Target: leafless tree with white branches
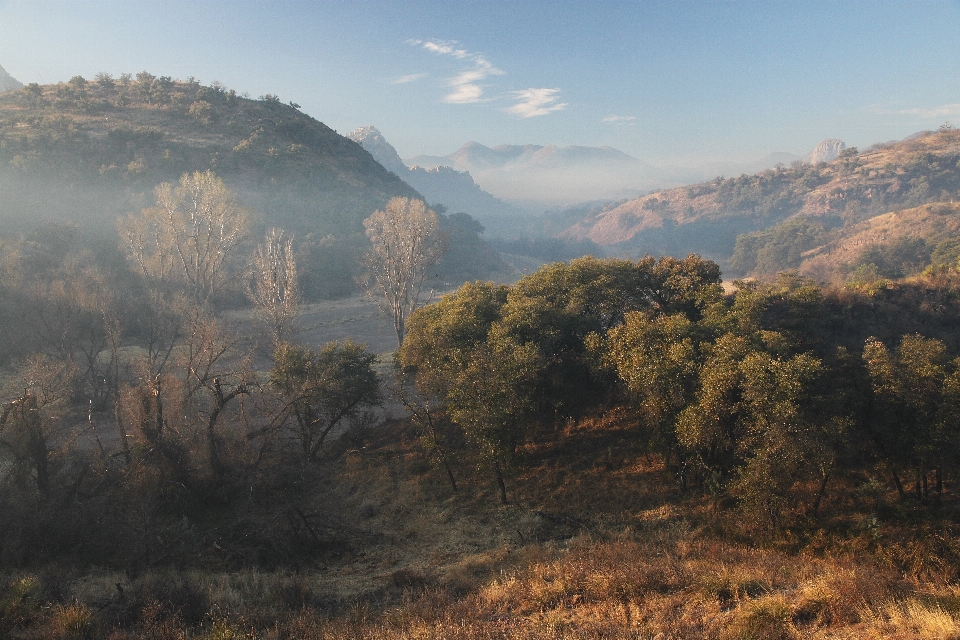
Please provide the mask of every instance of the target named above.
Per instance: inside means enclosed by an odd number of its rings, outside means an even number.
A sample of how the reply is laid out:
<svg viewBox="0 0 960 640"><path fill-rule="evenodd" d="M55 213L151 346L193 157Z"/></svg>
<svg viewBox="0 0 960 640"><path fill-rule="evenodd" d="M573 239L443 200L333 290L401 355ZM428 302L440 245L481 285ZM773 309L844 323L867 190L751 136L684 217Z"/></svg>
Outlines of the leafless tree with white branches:
<svg viewBox="0 0 960 640"><path fill-rule="evenodd" d="M227 260L231 253L247 236L248 215L220 178L210 171L183 175L178 185L164 183L155 188L157 206L146 209L138 215L131 215L121 222L120 233L125 249L147 278L162 283L181 280L197 303L205 303L226 284L228 277Z"/></svg>
<svg viewBox="0 0 960 640"><path fill-rule="evenodd" d="M256 313L261 323L265 326L273 341L275 348L295 334L297 318L299 312L300 294L297 277L297 267L293 249L293 238L285 237L283 230L275 228L267 232L264 243L258 246L253 258L253 265L248 283L247 292L254 304Z"/></svg>
<svg viewBox="0 0 960 640"><path fill-rule="evenodd" d="M378 210L364 221L365 231L372 245L365 258L366 271L361 280L367 291L377 300L381 310L392 319L399 345L403 343L406 320L419 304L427 270L438 261L446 249L446 243L439 230L439 217L421 201L396 196L388 202L384 210Z"/></svg>

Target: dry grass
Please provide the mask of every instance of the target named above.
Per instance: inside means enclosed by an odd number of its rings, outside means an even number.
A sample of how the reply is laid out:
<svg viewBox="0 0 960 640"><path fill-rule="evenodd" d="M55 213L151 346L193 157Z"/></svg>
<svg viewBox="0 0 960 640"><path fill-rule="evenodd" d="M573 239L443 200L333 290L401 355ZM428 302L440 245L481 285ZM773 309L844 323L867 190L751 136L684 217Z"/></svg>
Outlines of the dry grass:
<svg viewBox="0 0 960 640"><path fill-rule="evenodd" d="M945 586L919 593L917 584L850 558L815 557L749 548L660 527L652 530L627 529L611 535L581 535L564 542L553 541L463 557L439 567L435 579L412 580L395 590L396 596L340 598L330 592L343 574L331 580L321 572L300 574L285 572L196 573L144 576L126 585L127 608L135 607L134 616L113 637L278 638L721 638L731 640L789 638L960 638L956 611L960 602L957 588ZM123 605L108 587L118 574L102 574L75 582L69 590L72 604L51 607L33 624L34 637L87 637L107 624L108 616L94 617L92 611L117 613ZM173 582L190 594L200 594L205 613L148 600L148 593Z"/></svg>
<svg viewBox="0 0 960 640"><path fill-rule="evenodd" d="M953 583L957 569L950 529L921 528L904 521L898 530L889 522L844 534L839 522L806 540L757 547L737 532L737 518L709 501L678 490L657 460L648 459L630 443L627 417L613 414L542 434L522 452L525 466L508 481L512 504L499 506L491 480L467 463L457 467L460 492L453 494L441 472L423 463L411 433L399 422L370 433L362 445L345 453L338 474L338 506L346 513L356 513L369 537L355 542L339 556L323 555L299 568L270 571L149 571L138 576L95 570L12 576L0 583L0 636L31 638L321 638L482 639L491 638L676 638L960 638L960 588Z"/></svg>

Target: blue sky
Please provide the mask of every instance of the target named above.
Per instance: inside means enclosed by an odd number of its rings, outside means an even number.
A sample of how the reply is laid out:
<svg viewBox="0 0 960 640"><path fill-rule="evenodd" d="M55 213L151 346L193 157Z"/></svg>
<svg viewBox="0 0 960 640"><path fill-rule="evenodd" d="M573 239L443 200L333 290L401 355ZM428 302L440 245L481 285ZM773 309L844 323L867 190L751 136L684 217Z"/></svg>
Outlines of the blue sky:
<svg viewBox="0 0 960 640"><path fill-rule="evenodd" d="M77 75L147 71L155 74L220 82L252 97L273 92L342 133L367 124L375 124L404 156L449 153L470 139L485 144L609 145L653 163L689 163L720 159L749 161L775 151L807 153L823 138L838 137L857 147L892 140L951 121L960 125L960 1L867 2L719 2L501 2L493 0L453 2L204 1L0 0L0 65L22 82L56 83Z"/></svg>

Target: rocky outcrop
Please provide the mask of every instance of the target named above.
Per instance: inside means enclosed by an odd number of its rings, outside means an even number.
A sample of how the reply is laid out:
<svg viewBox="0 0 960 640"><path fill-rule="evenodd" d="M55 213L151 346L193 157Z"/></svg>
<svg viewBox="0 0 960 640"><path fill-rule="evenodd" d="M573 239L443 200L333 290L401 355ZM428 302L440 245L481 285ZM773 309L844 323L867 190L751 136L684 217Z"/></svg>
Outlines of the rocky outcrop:
<svg viewBox="0 0 960 640"><path fill-rule="evenodd" d="M836 139L825 139L819 143L810 156L810 163L815 164L822 162L831 162L839 157L841 152L847 147L842 140Z"/></svg>
<svg viewBox="0 0 960 640"><path fill-rule="evenodd" d="M387 142L381 133L373 126L366 126L357 129L345 136L358 143L369 153L385 168L402 177L408 170L394 147Z"/></svg>

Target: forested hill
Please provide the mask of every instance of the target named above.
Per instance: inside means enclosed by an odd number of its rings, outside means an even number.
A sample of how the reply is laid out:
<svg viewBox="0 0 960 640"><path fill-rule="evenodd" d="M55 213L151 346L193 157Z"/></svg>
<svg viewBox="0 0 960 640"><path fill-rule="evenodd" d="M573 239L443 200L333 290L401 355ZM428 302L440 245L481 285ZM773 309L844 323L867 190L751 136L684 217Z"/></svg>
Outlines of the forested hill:
<svg viewBox="0 0 960 640"><path fill-rule="evenodd" d="M337 236L362 233L361 221L393 196L419 197L415 190L384 169L363 148L273 95L250 100L218 84L203 86L194 80L180 81L143 72L114 79L102 74L94 81L77 76L65 83L41 86L34 84L0 95L0 224L30 226L42 220L113 226L117 216L152 205L152 189L160 182L177 180L184 172L213 169L237 194L243 203L261 215L263 224L283 226L294 232Z"/></svg>
<svg viewBox="0 0 960 640"><path fill-rule="evenodd" d="M811 222L828 233L863 222L875 216L930 203L956 200L960 189L960 132L946 125L941 130L917 135L900 142L880 144L860 152L856 148L846 149L837 160L829 163L799 163L734 178L719 177L709 182L652 193L637 199L595 211L563 232L563 237L590 240L628 253L681 254L693 251L709 256L742 275L757 271L757 252L764 247L763 238L741 249L739 257L731 262L738 235L768 229L793 217ZM799 266L799 253L819 248L836 238L804 236L804 246L790 248L796 255L772 261L761 273Z"/></svg>

